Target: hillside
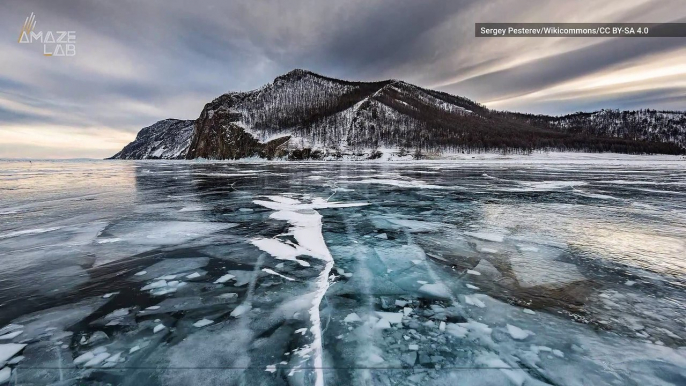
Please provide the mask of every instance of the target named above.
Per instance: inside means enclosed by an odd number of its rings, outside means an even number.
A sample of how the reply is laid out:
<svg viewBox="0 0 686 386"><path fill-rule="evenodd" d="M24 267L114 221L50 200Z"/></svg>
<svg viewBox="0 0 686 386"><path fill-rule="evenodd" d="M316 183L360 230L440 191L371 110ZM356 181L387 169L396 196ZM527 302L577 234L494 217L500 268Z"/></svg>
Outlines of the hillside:
<svg viewBox="0 0 686 386"><path fill-rule="evenodd" d="M305 70L293 70L257 90L227 93L208 103L195 121L164 120L142 130L134 141L112 159L181 158L233 159L254 156L267 158L284 157L291 159L314 158L334 158L354 154L373 157L374 149L393 148L417 154L429 153L501 151L527 153L534 150L682 154L686 146L686 114L682 112L659 112L651 110L628 112L605 110L593 113L580 113L559 117L493 111L471 100L393 80L374 82L352 82L325 77Z"/></svg>

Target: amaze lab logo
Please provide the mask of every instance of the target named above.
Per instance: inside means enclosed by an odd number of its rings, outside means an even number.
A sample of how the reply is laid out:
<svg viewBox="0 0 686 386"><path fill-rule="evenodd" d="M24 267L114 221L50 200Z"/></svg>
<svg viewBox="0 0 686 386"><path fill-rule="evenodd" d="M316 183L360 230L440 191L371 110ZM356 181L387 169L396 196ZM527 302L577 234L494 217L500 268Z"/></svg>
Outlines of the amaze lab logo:
<svg viewBox="0 0 686 386"><path fill-rule="evenodd" d="M36 23L36 19L34 13L26 18L19 37L18 42L22 44L39 42L43 44L43 56L67 57L76 55L76 31L35 31Z"/></svg>

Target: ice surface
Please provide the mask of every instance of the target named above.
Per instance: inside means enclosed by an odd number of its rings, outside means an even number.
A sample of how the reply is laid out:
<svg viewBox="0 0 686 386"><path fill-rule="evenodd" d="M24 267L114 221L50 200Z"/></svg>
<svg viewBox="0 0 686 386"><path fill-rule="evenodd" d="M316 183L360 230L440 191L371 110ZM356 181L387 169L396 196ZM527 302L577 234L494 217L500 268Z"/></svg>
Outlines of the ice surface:
<svg viewBox="0 0 686 386"><path fill-rule="evenodd" d="M538 251L522 251L520 255L514 255L510 260L519 285L524 287L545 286L559 288L571 283L585 280L585 278L579 271L575 265L555 260L561 254L560 250L552 248L544 248Z"/></svg>
<svg viewBox="0 0 686 386"><path fill-rule="evenodd" d="M10 367L4 367L0 369L0 384L2 384L10 380L11 374L12 371Z"/></svg>
<svg viewBox="0 0 686 386"><path fill-rule="evenodd" d="M204 327L210 325L214 323L212 320L206 319L202 319L198 321L194 323L193 322L193 326L199 328Z"/></svg>
<svg viewBox="0 0 686 386"><path fill-rule="evenodd" d="M135 274L134 280L171 280L175 279L177 274L194 271L205 266L209 263L209 258L205 257L185 257L183 258L166 259L158 262Z"/></svg>
<svg viewBox="0 0 686 386"><path fill-rule="evenodd" d="M110 357L110 354L106 352L102 352L95 355L90 360L83 364L84 367L93 367L99 365L109 357Z"/></svg>
<svg viewBox="0 0 686 386"><path fill-rule="evenodd" d="M9 332L3 335L0 335L0 340L10 340L22 334L23 332L22 330L18 330L18 331Z"/></svg>
<svg viewBox="0 0 686 386"><path fill-rule="evenodd" d="M24 327L23 325L15 324L11 323L2 328L0 328L0 335L3 335L9 333L14 332L18 330L22 330Z"/></svg>
<svg viewBox="0 0 686 386"><path fill-rule="evenodd" d="M466 295L464 296L465 302L466 304L479 307L479 308L483 308L487 305L475 295Z"/></svg>
<svg viewBox="0 0 686 386"><path fill-rule="evenodd" d="M47 228L28 229L10 232L0 234L0 239L10 238L14 237L44 233L53 231L61 229L61 227L51 227Z"/></svg>
<svg viewBox="0 0 686 386"><path fill-rule="evenodd" d="M261 250L266 252L278 259L297 261L300 265L309 266L308 262L301 260L299 260L295 257L302 255L306 255L307 251L298 246L294 246L276 239L255 238L250 242Z"/></svg>
<svg viewBox="0 0 686 386"><path fill-rule="evenodd" d="M26 347L26 344L6 343L8 344L0 344L0 363L3 363L7 361Z"/></svg>
<svg viewBox="0 0 686 386"><path fill-rule="evenodd" d="M278 276L290 281L294 281L295 279L292 278L279 273L275 271L268 268L263 268L262 271L267 273L270 274Z"/></svg>
<svg viewBox="0 0 686 386"><path fill-rule="evenodd" d="M482 240L500 243L504 241L505 236L499 233L485 232L465 232L465 235L473 237Z"/></svg>
<svg viewBox="0 0 686 386"><path fill-rule="evenodd" d="M519 327L508 324L507 324L506 328L510 336L514 339L519 340L523 340L530 336L530 335L534 335L533 332L519 328Z"/></svg>
<svg viewBox="0 0 686 386"><path fill-rule="evenodd" d="M230 316L234 317L238 317L249 311L251 308L251 306L247 304L242 304L238 306L230 313Z"/></svg>
<svg viewBox="0 0 686 386"><path fill-rule="evenodd" d="M189 241L195 238L208 236L212 233L221 231L235 226L235 224L200 222L170 221L153 221L151 222L122 222L108 229L109 233L127 243L143 245L168 245L181 244Z"/></svg>
<svg viewBox="0 0 686 386"><path fill-rule="evenodd" d="M197 272L194 272L186 276L187 279L194 279L198 278L202 276L201 274Z"/></svg>
<svg viewBox="0 0 686 386"><path fill-rule="evenodd" d="M400 324L402 321L403 314L401 313L387 312L383 312L377 311L376 314L382 319L386 319L389 323L394 324Z"/></svg>
<svg viewBox="0 0 686 386"><path fill-rule="evenodd" d="M267 385L400 384L404 385L515 384L525 385L684 384L686 329L683 252L686 174L681 161L650 162L652 158L608 159L601 155L591 164L568 158L551 164L537 155L515 161L467 154L460 163L437 161L389 164L270 163L200 162L85 163L88 173L59 171L60 181L43 174L50 189L34 189L34 182L3 196L3 209L20 208L19 215L2 216L0 254L5 258L0 281L0 344L25 344L1 365L20 384L60 384L73 379L102 383L161 386L253 383ZM70 187L81 180L79 187L98 194L86 196ZM242 175L260 176L245 183Z"/></svg>
<svg viewBox="0 0 686 386"><path fill-rule="evenodd" d="M215 280L215 283L220 284L225 283L235 278L235 276L231 274L226 274Z"/></svg>
<svg viewBox="0 0 686 386"><path fill-rule="evenodd" d="M451 298L450 290L443 284L439 283L434 284L424 284L420 287L418 291L422 294L438 298L447 299Z"/></svg>
<svg viewBox="0 0 686 386"><path fill-rule="evenodd" d="M153 329L153 333L157 333L167 328L162 324L156 324Z"/></svg>

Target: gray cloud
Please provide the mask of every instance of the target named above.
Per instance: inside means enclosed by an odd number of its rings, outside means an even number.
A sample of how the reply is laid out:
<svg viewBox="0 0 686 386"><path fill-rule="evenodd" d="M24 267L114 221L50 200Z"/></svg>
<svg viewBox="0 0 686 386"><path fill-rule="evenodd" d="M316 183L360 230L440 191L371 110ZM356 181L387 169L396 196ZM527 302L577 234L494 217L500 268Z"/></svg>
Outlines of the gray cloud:
<svg viewBox="0 0 686 386"><path fill-rule="evenodd" d="M656 67L663 65L653 57L685 59L682 39L474 39L473 22L601 21L605 22L672 21L686 18L686 7L681 0L614 0L601 3L591 0L564 2L549 0L508 1L504 0L395 0L327 2L308 0L199 1L161 0L111 2L31 0L4 4L0 19L0 120L0 136L17 127L57 130L55 126L78 128L81 138L106 138L101 146L114 149L121 144L113 133L121 133L121 142L132 138L137 130L165 117L195 119L206 102L227 91L253 89L294 68L305 68L330 76L356 80L400 79L472 98L480 102L507 100L497 107L523 111L560 113L603 108L674 108L684 102L684 83L670 86L643 81L635 91L606 88L596 93L563 90L565 97L529 98L525 96L583 78L603 75L653 61ZM68 29L77 31L77 56L72 58L43 58L40 45L16 44L16 37L24 18L35 11L38 29ZM41 147L27 141L34 154ZM59 149L45 149L46 154L55 154ZM0 156L8 146L0 146Z"/></svg>
<svg viewBox="0 0 686 386"><path fill-rule="evenodd" d="M503 70L491 72L443 87L444 91L455 93L462 93L478 100L490 100L521 95L543 89L549 86L606 69L611 69L655 54L672 51L684 46L684 40L676 38L657 39L653 38L617 38L608 41L519 65Z"/></svg>

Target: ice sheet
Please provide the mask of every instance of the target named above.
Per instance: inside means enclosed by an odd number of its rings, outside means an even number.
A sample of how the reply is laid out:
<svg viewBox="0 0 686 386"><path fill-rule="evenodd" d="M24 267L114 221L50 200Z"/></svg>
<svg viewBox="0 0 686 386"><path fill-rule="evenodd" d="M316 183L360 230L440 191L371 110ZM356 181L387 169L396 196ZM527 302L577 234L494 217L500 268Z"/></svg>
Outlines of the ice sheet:
<svg viewBox="0 0 686 386"><path fill-rule="evenodd" d="M502 384L682 384L683 380L685 334L683 241L686 176L681 161L652 161L648 158L611 158L600 154L590 163L568 158L549 163L540 155L515 160L466 154L460 162L336 163L246 163L202 161L110 163L84 162L88 171L59 171L61 163L54 163L41 184L27 183L23 189L4 191L2 206L18 212L2 217L0 247L4 265L0 273L0 326L0 344L27 344L0 366L21 384L56 384L72 379L157 386L255 383L265 385L401 384L405 385Z"/></svg>

